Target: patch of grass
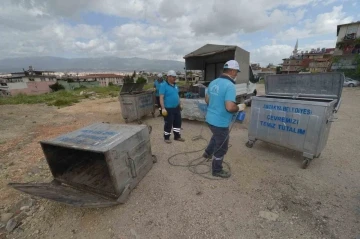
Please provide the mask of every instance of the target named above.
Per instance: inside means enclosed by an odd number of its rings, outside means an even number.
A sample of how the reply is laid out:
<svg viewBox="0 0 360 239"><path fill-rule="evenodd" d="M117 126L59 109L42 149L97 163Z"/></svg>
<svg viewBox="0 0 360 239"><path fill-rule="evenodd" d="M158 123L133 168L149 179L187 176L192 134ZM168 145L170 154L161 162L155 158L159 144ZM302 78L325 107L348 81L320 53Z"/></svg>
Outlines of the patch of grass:
<svg viewBox="0 0 360 239"><path fill-rule="evenodd" d="M0 145L6 144L6 141L0 141Z"/></svg>
<svg viewBox="0 0 360 239"><path fill-rule="evenodd" d="M85 93L83 95L79 95L81 91L90 92L95 92L95 96L98 98L115 97L119 94L120 87L116 86L110 86L108 87L97 87L89 88L83 89L85 88L76 89L72 91L68 91L62 90L55 92L38 95L31 95L19 94L15 96L9 97L0 98L0 105L19 104L39 104L44 103L48 105L62 107L72 105L79 102L85 98L91 97Z"/></svg>
<svg viewBox="0 0 360 239"><path fill-rule="evenodd" d="M53 102L47 104L47 105L52 106L62 107L67 106L73 105L74 103L78 103L79 101L78 99L72 98L70 99L58 99Z"/></svg>

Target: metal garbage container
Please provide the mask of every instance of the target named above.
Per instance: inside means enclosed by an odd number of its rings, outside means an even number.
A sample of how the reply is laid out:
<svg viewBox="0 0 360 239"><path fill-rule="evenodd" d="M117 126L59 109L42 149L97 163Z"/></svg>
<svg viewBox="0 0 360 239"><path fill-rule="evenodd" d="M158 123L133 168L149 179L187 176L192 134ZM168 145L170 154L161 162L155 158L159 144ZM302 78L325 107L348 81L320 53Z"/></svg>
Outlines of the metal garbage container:
<svg viewBox="0 0 360 239"><path fill-rule="evenodd" d="M201 121L205 121L206 117L207 107L207 105L204 99L181 99L181 103L183 108L181 113L181 117L184 119Z"/></svg>
<svg viewBox="0 0 360 239"><path fill-rule="evenodd" d="M138 121L139 124L141 124L141 118L147 115L152 114L153 117L155 117L155 93L153 90L143 91L144 83L125 83L122 87L121 92L120 90L119 98L122 116L126 123L134 121Z"/></svg>
<svg viewBox="0 0 360 239"><path fill-rule="evenodd" d="M131 191L145 176L152 167L156 157L152 156L149 133L149 128L144 125L115 125L101 123L97 123L78 130L58 137L54 139L40 142L44 154L53 177L53 181L49 183L10 183L9 185L18 190L23 192L69 205L79 207L103 207L115 205L121 203L125 203Z"/></svg>
<svg viewBox="0 0 360 239"><path fill-rule="evenodd" d="M302 166L304 169L308 166L312 159L318 158L326 145L331 125L334 119L334 115L340 107L344 78L343 73L318 73L316 74L298 74L272 75L266 76L265 83L265 95L261 96L252 97L251 115L248 132L248 138L247 147L252 148L256 140L260 140L302 152L304 158Z"/></svg>

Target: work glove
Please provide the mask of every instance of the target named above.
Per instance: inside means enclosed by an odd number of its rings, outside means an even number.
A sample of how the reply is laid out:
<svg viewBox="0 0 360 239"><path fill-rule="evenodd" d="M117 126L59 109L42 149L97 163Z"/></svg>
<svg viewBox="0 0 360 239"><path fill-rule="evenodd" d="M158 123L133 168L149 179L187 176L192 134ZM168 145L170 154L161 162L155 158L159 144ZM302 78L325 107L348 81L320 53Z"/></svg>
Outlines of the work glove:
<svg viewBox="0 0 360 239"><path fill-rule="evenodd" d="M238 104L239 109L239 113L241 111L244 111L246 107L246 106L243 102L242 104Z"/></svg>
<svg viewBox="0 0 360 239"><path fill-rule="evenodd" d="M181 104L179 106L181 112L183 110L183 106Z"/></svg>
<svg viewBox="0 0 360 239"><path fill-rule="evenodd" d="M165 110L167 109L162 109L161 111L163 116L166 117L168 114L169 113Z"/></svg>

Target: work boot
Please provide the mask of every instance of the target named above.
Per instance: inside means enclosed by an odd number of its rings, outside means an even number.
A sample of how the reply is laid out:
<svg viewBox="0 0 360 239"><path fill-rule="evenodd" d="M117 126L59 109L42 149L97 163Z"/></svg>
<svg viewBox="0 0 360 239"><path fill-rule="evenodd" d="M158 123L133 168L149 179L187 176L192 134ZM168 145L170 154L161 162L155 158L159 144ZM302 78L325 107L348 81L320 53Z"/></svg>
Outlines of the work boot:
<svg viewBox="0 0 360 239"><path fill-rule="evenodd" d="M214 172L211 174L215 177L228 178L231 176L231 173L224 170L219 171L221 172Z"/></svg>
<svg viewBox="0 0 360 239"><path fill-rule="evenodd" d="M204 152L202 156L203 158L208 159L206 160L212 159L212 155L207 154L209 153Z"/></svg>
<svg viewBox="0 0 360 239"><path fill-rule="evenodd" d="M165 139L165 141L164 139L165 143L169 144L173 142L169 139Z"/></svg>
<svg viewBox="0 0 360 239"><path fill-rule="evenodd" d="M180 137L181 138L173 139L176 141L185 142L185 139L184 139Z"/></svg>

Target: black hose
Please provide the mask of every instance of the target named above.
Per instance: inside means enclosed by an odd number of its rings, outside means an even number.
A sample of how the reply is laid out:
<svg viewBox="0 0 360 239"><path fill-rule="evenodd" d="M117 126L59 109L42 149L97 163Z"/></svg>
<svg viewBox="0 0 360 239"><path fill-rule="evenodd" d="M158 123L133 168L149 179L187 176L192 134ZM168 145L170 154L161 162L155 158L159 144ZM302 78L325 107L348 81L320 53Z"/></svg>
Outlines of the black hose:
<svg viewBox="0 0 360 239"><path fill-rule="evenodd" d="M211 168L212 166L207 163L210 159L206 159L201 156L191 160L186 164L177 164L171 160L178 155L184 155L202 152L206 149L208 142L208 140L204 139L201 135L200 139L198 136L191 139L193 140L191 141L202 140L207 143L206 144L203 148L197 150L178 153L173 155L168 158L168 162L171 166L188 168L189 171L202 177L207 179L214 180L220 180L224 178L218 178L212 177L205 175L211 172ZM203 172L198 172L197 168L200 166L205 166L209 169ZM223 161L223 165L224 165L228 168L229 172L230 174L231 172L231 168L229 164L227 162ZM231 146L233 145L229 145L229 149Z"/></svg>
<svg viewBox="0 0 360 239"><path fill-rule="evenodd" d="M168 158L168 162L171 166L188 168L189 171L204 178L212 180L221 180L225 178L220 178L210 177L206 175L210 172L211 172L211 168L212 166L208 164L205 163L209 161L209 159L202 158L204 157L202 156L198 157L189 161L188 160L188 164L177 164L171 160L178 155L184 155L196 153L200 152L204 152L209 142L204 138L203 137L200 132L200 135L192 138L192 141L202 140L207 143L206 144L203 148L197 150L178 153L173 155ZM220 147L219 148L215 153L219 150L229 137L231 131L238 115L238 113L237 113L234 118L231 124L228 135L227 136ZM207 171L203 172L198 172L196 168L200 166L205 166L209 168ZM231 175L231 168L229 164L227 162L223 161L223 165L225 165L228 169L228 170ZM233 147L231 146L233 145L229 144L228 148Z"/></svg>

